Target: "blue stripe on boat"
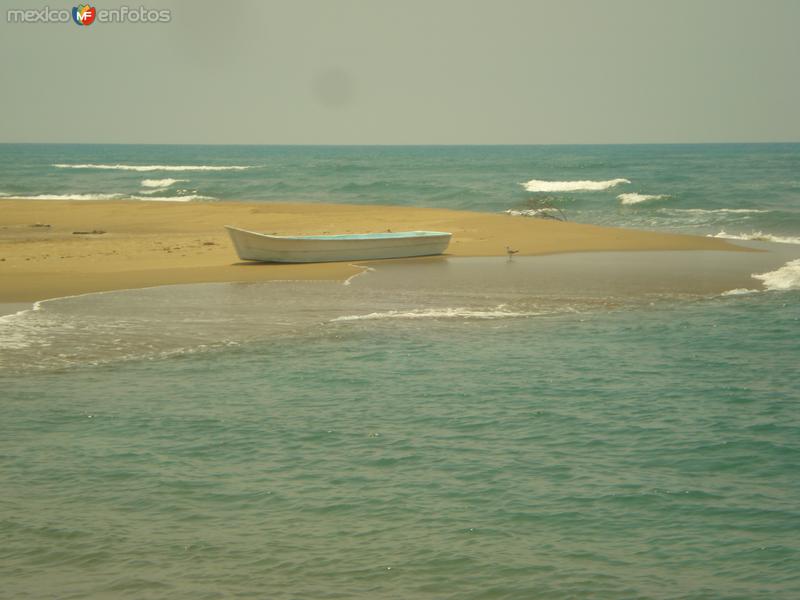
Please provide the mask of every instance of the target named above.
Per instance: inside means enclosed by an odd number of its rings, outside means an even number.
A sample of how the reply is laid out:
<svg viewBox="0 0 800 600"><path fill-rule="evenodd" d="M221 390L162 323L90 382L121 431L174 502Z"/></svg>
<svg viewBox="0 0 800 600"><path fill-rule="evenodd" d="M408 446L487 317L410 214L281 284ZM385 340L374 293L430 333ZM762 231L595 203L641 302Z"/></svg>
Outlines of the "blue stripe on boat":
<svg viewBox="0 0 800 600"><path fill-rule="evenodd" d="M346 240L379 239L403 238L414 237L429 237L445 235L450 235L449 233L428 231L408 231L404 232L388 232L376 233L354 234L322 235L298 236L271 236L274 237L279 237L283 239L306 240Z"/></svg>

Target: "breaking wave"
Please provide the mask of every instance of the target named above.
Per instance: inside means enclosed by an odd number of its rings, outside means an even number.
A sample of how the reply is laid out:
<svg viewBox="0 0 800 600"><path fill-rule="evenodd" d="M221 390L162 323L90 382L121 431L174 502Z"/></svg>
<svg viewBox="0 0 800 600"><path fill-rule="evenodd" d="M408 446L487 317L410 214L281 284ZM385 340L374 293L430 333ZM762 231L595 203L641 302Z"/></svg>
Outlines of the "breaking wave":
<svg viewBox="0 0 800 600"><path fill-rule="evenodd" d="M627 184L632 183L627 179L619 178L617 179L601 181L585 180L563 181L550 181L533 179L524 183L520 183L526 191L533 192L559 192L582 191L598 191L608 189L616 186L620 184Z"/></svg>
<svg viewBox="0 0 800 600"><path fill-rule="evenodd" d="M753 293L757 293L759 290L744 288L736 288L724 292L720 295L725 297L728 296L735 296L751 294Z"/></svg>
<svg viewBox="0 0 800 600"><path fill-rule="evenodd" d="M191 195L175 196L131 196L130 198L134 200L147 201L170 202L187 202L195 200L218 200L214 197L195 194L189 194Z"/></svg>
<svg viewBox="0 0 800 600"><path fill-rule="evenodd" d="M186 182L189 180L183 179L177 179L167 178L165 179L146 179L142 180L141 184L143 187L154 188L166 188L171 186L179 182Z"/></svg>
<svg viewBox="0 0 800 600"><path fill-rule="evenodd" d="M630 205L637 204L648 201L666 199L670 197L669 195L653 195L634 193L625 193L617 196L617 197L623 205Z"/></svg>
<svg viewBox="0 0 800 600"><path fill-rule="evenodd" d="M755 241L761 241L790 244L800 244L800 237L782 236L775 235L759 231L755 232L735 234L722 230L716 234L708 234L707 237L723 238L728 239Z"/></svg>
<svg viewBox="0 0 800 600"><path fill-rule="evenodd" d="M718 209L680 209L676 208L671 210L675 212L682 212L698 214L728 213L738 214L761 213L768 213L773 211L762 209L730 209L726 208Z"/></svg>
<svg viewBox="0 0 800 600"><path fill-rule="evenodd" d="M440 319L456 318L461 319L491 319L539 316L545 313L537 312L517 312L506 310L503 304L492 309L480 310L460 307L456 308L416 309L407 311L393 310L381 312L376 312L360 315L348 315L331 319L330 322L338 322L391 319L423 319L427 318Z"/></svg>
<svg viewBox="0 0 800 600"><path fill-rule="evenodd" d="M767 290L787 290L800 289L800 259L796 259L787 263L780 268L774 271L761 274L755 274L751 277L762 281Z"/></svg>
<svg viewBox="0 0 800 600"><path fill-rule="evenodd" d="M93 169L116 170L146 172L155 171L211 171L244 170L254 168L253 166L224 166L202 165L132 165L118 164L114 165L102 164L66 164L61 163L51 165L57 168L78 169Z"/></svg>
<svg viewBox="0 0 800 600"><path fill-rule="evenodd" d="M49 194L27 195L11 195L8 197L30 200L107 200L122 199L126 197L126 194L113 193L109 194L97 193L87 193L85 194Z"/></svg>
<svg viewBox="0 0 800 600"><path fill-rule="evenodd" d="M561 213L558 209L550 207L545 207L537 209L508 209L503 212L511 216L534 217L552 217Z"/></svg>
<svg viewBox="0 0 800 600"><path fill-rule="evenodd" d="M75 194L48 194L26 195L13 195L8 197L12 199L37 200L92 201L115 200L123 200L188 202L194 200L217 200L216 197L193 194L174 196L173 197L148 195L165 191L167 188L158 188L151 190L142 191L142 195L133 195L117 193L97 193Z"/></svg>

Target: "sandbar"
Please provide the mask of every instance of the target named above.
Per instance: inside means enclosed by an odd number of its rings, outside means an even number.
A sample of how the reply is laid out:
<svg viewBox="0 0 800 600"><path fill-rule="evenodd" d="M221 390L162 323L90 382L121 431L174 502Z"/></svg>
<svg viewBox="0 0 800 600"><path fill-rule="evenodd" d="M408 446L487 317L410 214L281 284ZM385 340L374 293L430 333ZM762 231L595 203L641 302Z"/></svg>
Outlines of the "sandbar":
<svg viewBox="0 0 800 600"><path fill-rule="evenodd" d="M0 201L0 303L25 302L93 292L172 284L247 281L292 280L343 280L360 271L353 263L332 263L292 265L243 262L238 259L223 226L232 225L276 235L302 235L359 233L421 229L453 232L453 239L446 253L451 256L504 256L508 245L524 256L578 252L698 250L749 252L753 250L715 238L607 227L505 215L445 209L370 205L246 202L199 203L110 201L66 201L4 199Z"/></svg>

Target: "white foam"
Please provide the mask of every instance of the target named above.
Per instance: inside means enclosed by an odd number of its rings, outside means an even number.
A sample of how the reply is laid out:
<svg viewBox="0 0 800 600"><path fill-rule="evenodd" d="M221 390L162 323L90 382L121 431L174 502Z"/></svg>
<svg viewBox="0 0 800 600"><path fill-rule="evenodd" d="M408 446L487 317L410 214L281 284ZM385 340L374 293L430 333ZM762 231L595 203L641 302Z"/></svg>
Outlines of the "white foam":
<svg viewBox="0 0 800 600"><path fill-rule="evenodd" d="M759 290L754 289L742 288L734 288L736 289L729 290L722 293L721 296L734 296L750 294L754 293L758 293Z"/></svg>
<svg viewBox="0 0 800 600"><path fill-rule="evenodd" d="M787 263L780 268L774 271L761 274L753 274L752 277L762 281L767 290L785 290L800 289L800 259L796 259Z"/></svg>
<svg viewBox="0 0 800 600"><path fill-rule="evenodd" d="M621 204L628 205L637 204L648 201L666 199L671 196L665 195L656 195L633 193L625 193L617 196L621 203Z"/></svg>
<svg viewBox="0 0 800 600"><path fill-rule="evenodd" d="M142 180L141 184L143 187L154 188L166 188L171 186L179 182L185 182L189 180L185 179L178 179L166 178L164 179L146 179Z"/></svg>
<svg viewBox="0 0 800 600"><path fill-rule="evenodd" d="M98 193L90 194L49 194L27 195L14 195L10 198L28 199L31 200L105 200L120 199L125 197L125 195L116 193L108 194Z"/></svg>
<svg viewBox="0 0 800 600"><path fill-rule="evenodd" d="M7 330L4 326L5 322L0 319L0 347L5 350L20 350L31 346L28 335L23 331L16 329L11 329Z"/></svg>
<svg viewBox="0 0 800 600"><path fill-rule="evenodd" d="M21 310L16 312L0 316L0 323L10 323L22 316L32 311L41 309L35 305L30 308Z"/></svg>
<svg viewBox="0 0 800 600"><path fill-rule="evenodd" d="M157 196L151 195L165 191L169 188L156 188L151 190L144 190L139 193L144 195L130 195L117 193L105 194L101 193L93 194L57 194L19 195L9 196L13 199L38 200L68 200L91 201L127 199L145 201L180 202L188 202L194 200L217 200L216 197L195 194L191 194L171 197L165 196Z"/></svg>
<svg viewBox="0 0 800 600"><path fill-rule="evenodd" d="M551 216L560 212L557 208L544 207L539 209L508 209L503 212L512 216L535 217L543 215L547 215Z"/></svg>
<svg viewBox="0 0 800 600"><path fill-rule="evenodd" d="M784 236L779 236L759 231L749 233L733 234L722 230L716 234L708 234L707 237L731 239L751 241L764 241L777 243L794 244L800 244L800 237Z"/></svg>
<svg viewBox="0 0 800 600"><path fill-rule="evenodd" d="M343 283L344 286L348 286L351 285L352 280L366 273L375 271L375 269L364 265L349 264L348 266L350 266L361 269L360 271L352 275L346 279Z"/></svg>
<svg viewBox="0 0 800 600"><path fill-rule="evenodd" d="M334 318L329 322L338 322L393 319L424 319L429 318L438 319L447 318L470 319L491 319L534 316L538 316L544 313L528 312L516 312L505 310L501 304L493 309L485 310L477 310L460 307L456 308L428 309L418 309L406 311L393 310L359 315L350 315Z"/></svg>
<svg viewBox="0 0 800 600"><path fill-rule="evenodd" d="M0 348L17 350L30 347L31 343L27 330L18 326L17 321L23 319L32 312L40 311L43 303L48 300L35 301L30 308L21 310L14 313L0 316Z"/></svg>
<svg viewBox="0 0 800 600"><path fill-rule="evenodd" d="M527 182L521 184L528 192L557 192L580 191L598 191L608 189L624 183L626 184L631 183L628 179L619 178L617 179L601 181L585 180L563 181L549 181L533 179Z"/></svg>
<svg viewBox="0 0 800 600"><path fill-rule="evenodd" d="M218 200L214 197L194 194L189 195L168 197L150 196L131 196L131 199L145 201L170 202L188 202L194 200Z"/></svg>
<svg viewBox="0 0 800 600"><path fill-rule="evenodd" d="M730 209L726 208L718 209L676 209L678 208L669 210L677 212L684 212L698 214L730 213L735 214L769 213L773 211L762 209Z"/></svg>
<svg viewBox="0 0 800 600"><path fill-rule="evenodd" d="M79 169L95 169L116 170L146 172L155 171L211 171L244 170L252 168L254 166L225 166L203 165L133 165L117 164L113 165L105 164L65 164L61 163L51 165L58 168Z"/></svg>

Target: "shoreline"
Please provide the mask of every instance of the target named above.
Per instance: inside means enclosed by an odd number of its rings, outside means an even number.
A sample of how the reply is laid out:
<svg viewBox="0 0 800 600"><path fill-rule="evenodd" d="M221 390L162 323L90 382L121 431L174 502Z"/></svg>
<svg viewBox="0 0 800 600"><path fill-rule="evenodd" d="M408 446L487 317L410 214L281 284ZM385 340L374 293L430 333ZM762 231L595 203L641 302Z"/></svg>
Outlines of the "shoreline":
<svg viewBox="0 0 800 600"><path fill-rule="evenodd" d="M750 252L759 251L716 238L655 232L447 209L368 205L221 202L217 203L157 203L118 201L23 200L2 197L0 209L0 303L22 303L87 293L185 283L246 282L284 280L344 280L360 272L360 268L351 263L275 264L241 262L222 226L229 224L280 235L308 235L424 229L450 231L454 236L445 256L460 257L505 256L506 245L519 250L519 256L608 251L699 250ZM390 259L393 264L411 259Z"/></svg>

